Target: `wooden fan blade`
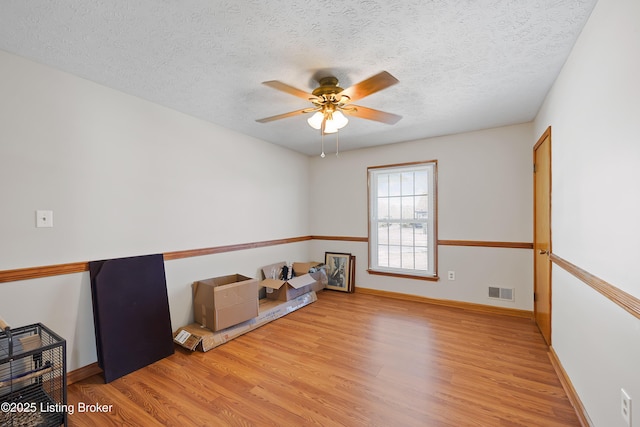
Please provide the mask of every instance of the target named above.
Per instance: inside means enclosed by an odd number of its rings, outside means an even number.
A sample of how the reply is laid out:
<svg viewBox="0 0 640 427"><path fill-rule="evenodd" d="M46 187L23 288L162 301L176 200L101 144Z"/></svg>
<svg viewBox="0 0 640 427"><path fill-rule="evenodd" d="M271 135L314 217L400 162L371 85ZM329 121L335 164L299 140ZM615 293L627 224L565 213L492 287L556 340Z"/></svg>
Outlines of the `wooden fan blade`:
<svg viewBox="0 0 640 427"><path fill-rule="evenodd" d="M306 109L298 110L286 113L273 116L255 120L260 123L265 123L277 120L295 116L314 111L313 107L312 109Z"/></svg>
<svg viewBox="0 0 640 427"><path fill-rule="evenodd" d="M290 94L306 100L314 100L318 98L312 94L296 88L287 84L278 81L272 80L274 81L267 81L263 82L263 84L270 87Z"/></svg>
<svg viewBox="0 0 640 427"><path fill-rule="evenodd" d="M399 82L396 78L386 71L383 71L340 92L340 95L348 96L351 102L358 100L391 86Z"/></svg>
<svg viewBox="0 0 640 427"><path fill-rule="evenodd" d="M381 122L388 124L394 124L398 122L402 117L402 116L373 109L356 105L349 105L349 109L346 108L342 110L345 114L359 118Z"/></svg>

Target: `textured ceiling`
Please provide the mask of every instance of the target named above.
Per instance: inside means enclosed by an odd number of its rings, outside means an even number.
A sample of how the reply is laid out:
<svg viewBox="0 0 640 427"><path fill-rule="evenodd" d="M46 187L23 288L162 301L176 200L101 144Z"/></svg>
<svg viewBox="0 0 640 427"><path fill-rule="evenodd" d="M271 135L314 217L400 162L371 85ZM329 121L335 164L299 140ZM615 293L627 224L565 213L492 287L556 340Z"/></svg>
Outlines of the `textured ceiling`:
<svg viewBox="0 0 640 427"><path fill-rule="evenodd" d="M358 101L357 104L404 116L395 126L354 118L340 133L340 147L345 150L532 121L597 0L417 0L405 1L339 0L255 0L233 1L206 0L3 0L0 4L0 49L13 53L246 134L311 155L319 154L320 134L306 124L306 115L260 124L257 119L312 106L304 100L262 85L263 81L278 80L309 92L318 85L314 77L330 74L337 76L343 89L385 69L401 81L394 86Z"/></svg>

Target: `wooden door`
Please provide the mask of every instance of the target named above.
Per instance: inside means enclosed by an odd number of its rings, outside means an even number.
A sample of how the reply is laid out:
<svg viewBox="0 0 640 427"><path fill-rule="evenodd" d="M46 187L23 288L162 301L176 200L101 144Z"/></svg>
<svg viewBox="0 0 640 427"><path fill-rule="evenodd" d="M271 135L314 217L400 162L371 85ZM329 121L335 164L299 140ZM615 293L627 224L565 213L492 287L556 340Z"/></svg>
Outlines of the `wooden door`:
<svg viewBox="0 0 640 427"><path fill-rule="evenodd" d="M534 309L536 322L547 344L551 346L551 262L549 256L551 252L551 128L549 127L541 137L534 147Z"/></svg>

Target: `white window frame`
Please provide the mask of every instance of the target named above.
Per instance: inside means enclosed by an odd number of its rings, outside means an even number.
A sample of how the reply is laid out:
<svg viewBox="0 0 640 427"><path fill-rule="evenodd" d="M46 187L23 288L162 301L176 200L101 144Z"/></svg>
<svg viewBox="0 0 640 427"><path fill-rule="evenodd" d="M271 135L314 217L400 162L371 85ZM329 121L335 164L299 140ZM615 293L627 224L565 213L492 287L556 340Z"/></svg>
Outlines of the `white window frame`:
<svg viewBox="0 0 640 427"><path fill-rule="evenodd" d="M438 280L437 269L437 160L368 167L368 173L369 251L369 274L375 274L431 280ZM423 171L427 172L427 211L426 218L419 218L414 204L414 212L412 217L403 218L404 214L400 213L400 218L392 218L378 213L379 199L385 198L378 195L378 177L391 174L416 172ZM413 248L412 253L415 259L416 249L416 229L426 230L427 260L427 268L391 267L387 265L379 265L379 239L378 232L380 224L395 225L399 226L402 234L402 227L414 229L410 245L400 245L389 242L381 244L384 249L385 245L389 251L394 247L400 246L400 259L402 259L402 246ZM385 196L389 199L402 196L402 189L400 194ZM404 194L415 197L415 187L412 192Z"/></svg>

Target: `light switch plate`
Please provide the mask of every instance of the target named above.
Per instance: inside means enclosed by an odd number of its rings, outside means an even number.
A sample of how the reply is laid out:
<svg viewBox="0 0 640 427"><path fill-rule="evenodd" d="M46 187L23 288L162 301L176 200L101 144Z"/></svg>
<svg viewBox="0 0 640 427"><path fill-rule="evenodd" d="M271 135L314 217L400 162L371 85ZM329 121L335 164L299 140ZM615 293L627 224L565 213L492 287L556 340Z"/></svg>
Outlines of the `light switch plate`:
<svg viewBox="0 0 640 427"><path fill-rule="evenodd" d="M49 227L53 227L53 210L36 210L36 227L39 228Z"/></svg>

